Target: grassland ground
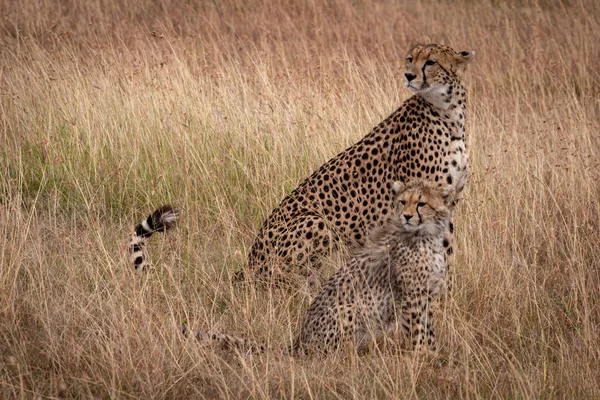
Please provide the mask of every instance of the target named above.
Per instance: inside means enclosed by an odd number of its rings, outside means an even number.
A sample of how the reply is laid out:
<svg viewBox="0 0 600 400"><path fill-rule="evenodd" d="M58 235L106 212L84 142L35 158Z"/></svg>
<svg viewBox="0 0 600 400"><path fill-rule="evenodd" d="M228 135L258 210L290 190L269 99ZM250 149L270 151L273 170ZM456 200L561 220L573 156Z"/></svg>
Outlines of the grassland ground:
<svg viewBox="0 0 600 400"><path fill-rule="evenodd" d="M100 1L0 0L0 231L0 397L205 398L600 398L600 22L600 3L594 0L373 2L368 0L336 0L325 5L312 1ZM302 290L260 290L232 286L228 276L242 265L260 223L281 199L323 162L359 139L410 95L402 85L404 56L410 44L427 39L477 53L466 79L469 95L467 122L472 174L456 218L455 294L439 313L437 328L440 351L437 356L417 357L393 343L360 356L346 350L327 358L289 358L270 353L251 357L198 346L184 339L177 328L184 322L196 328L217 329L276 345L290 342L311 295ZM176 204L184 210L179 228L151 241L152 272L138 280L126 260L126 243L133 224L162 203Z"/></svg>

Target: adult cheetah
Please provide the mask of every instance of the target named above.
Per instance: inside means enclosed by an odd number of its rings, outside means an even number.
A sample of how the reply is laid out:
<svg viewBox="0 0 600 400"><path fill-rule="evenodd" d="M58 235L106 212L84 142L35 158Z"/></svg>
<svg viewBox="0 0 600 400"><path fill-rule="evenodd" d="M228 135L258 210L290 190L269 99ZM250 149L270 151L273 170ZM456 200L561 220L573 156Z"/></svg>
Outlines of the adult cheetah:
<svg viewBox="0 0 600 400"><path fill-rule="evenodd" d="M298 336L288 352L327 352L350 340L359 351L380 338L387 332L395 331L398 326L410 337L413 348L434 346L433 302L442 287L446 273L446 252L442 243L455 202L455 192L453 184L442 188L421 178L405 184L399 182L393 183L391 199L396 206L387 222L369 234L365 244L346 265L339 269L329 280L310 305ZM217 344L227 348L234 348L246 352L262 352L266 347L222 332L195 332L195 337L204 344ZM190 334L186 327L183 334Z"/></svg>
<svg viewBox="0 0 600 400"><path fill-rule="evenodd" d="M463 73L475 55L473 51L456 52L452 48L436 44L418 45L411 49L406 58L405 86L414 93L403 105L372 130L368 135L324 164L287 196L265 221L252 245L245 268L237 274L238 278L251 276L260 279L293 271L308 275L321 265L322 259L339 241L352 249L364 245L367 232L382 223L392 210L392 201L389 190L394 181L404 181L408 178L420 178L442 185L452 184L458 195L464 188L469 164L465 139L466 92L463 83ZM445 245L451 246L448 237Z"/></svg>

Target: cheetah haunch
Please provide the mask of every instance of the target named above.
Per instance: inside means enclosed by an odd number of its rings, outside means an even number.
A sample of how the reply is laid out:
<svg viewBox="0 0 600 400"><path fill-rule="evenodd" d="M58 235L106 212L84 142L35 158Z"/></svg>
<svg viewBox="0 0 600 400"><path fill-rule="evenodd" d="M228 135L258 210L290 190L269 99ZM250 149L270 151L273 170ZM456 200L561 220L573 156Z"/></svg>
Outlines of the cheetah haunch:
<svg viewBox="0 0 600 400"><path fill-rule="evenodd" d="M442 189L431 183L418 179L405 184L398 182L394 183L390 197L396 208L386 223L369 234L365 244L346 265L339 269L329 280L310 305L297 337L290 351L294 353L301 352L325 352L336 349L343 343L350 341L360 350L400 327L410 338L414 348L434 345L433 302L443 284L446 273L446 252L442 243L455 202L455 190L451 184ZM213 344L246 352L263 352L266 346L222 333L198 331L193 335L203 344ZM190 334L186 327L184 334Z"/></svg>
<svg viewBox="0 0 600 400"><path fill-rule="evenodd" d="M452 185L458 195L465 186L469 164L465 140L466 93L463 83L463 73L475 54L471 51L458 52L442 44L417 45L408 54L406 61L405 86L414 93L402 106L377 126L364 138L324 164L285 198L266 220L256 237L249 253L247 265L238 277L247 276L260 279L293 271L308 275L312 273L311 267L319 268L323 257L339 242L352 249L364 245L367 231L381 224L392 211L393 200L389 193L393 182L419 178L441 185ZM445 242L449 247L451 241L448 237Z"/></svg>

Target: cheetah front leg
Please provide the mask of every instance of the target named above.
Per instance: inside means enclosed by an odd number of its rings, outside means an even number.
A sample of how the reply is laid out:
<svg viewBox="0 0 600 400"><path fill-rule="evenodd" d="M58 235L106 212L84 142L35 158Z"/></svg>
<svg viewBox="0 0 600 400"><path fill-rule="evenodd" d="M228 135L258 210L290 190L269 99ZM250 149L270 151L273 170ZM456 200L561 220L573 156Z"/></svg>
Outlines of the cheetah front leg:
<svg viewBox="0 0 600 400"><path fill-rule="evenodd" d="M432 299L426 294L419 291L414 291L404 303L402 307L402 318L401 325L404 332L407 335L414 350L418 350L425 347L431 349L435 348L435 336L433 324L433 306Z"/></svg>
<svg viewBox="0 0 600 400"><path fill-rule="evenodd" d="M427 347L432 350L434 350L436 346L435 340L435 336L433 320L433 305L434 307L433 299L429 296L427 296L426 301L426 305L421 315L425 318L424 326L424 330L422 333L426 339Z"/></svg>
<svg viewBox="0 0 600 400"><path fill-rule="evenodd" d="M445 253L446 265L445 279L444 280L442 295L440 296L443 300L447 302L452 298L453 286L453 279L452 264L454 250L453 245L453 238L454 226L452 217L451 217L448 228L444 236L442 245L443 245Z"/></svg>

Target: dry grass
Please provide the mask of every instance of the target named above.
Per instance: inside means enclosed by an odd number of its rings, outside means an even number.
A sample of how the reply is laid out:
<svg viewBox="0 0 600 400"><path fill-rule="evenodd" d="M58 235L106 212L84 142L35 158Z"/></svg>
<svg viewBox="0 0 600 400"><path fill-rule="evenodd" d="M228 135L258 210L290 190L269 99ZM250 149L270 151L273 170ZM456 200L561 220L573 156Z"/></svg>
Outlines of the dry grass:
<svg viewBox="0 0 600 400"><path fill-rule="evenodd" d="M0 0L0 212L0 397L205 398L333 398L484 397L509 398L600 397L600 177L598 161L600 136L600 3L594 0L454 2L428 0L404 3L337 0L324 7L317 2L203 1L98 0L94 2L37 0ZM440 315L437 328L442 346L439 356L416 358L392 346L358 357L346 351L325 359L290 359L273 354L240 356L186 342L177 331L181 323L228 331L276 345L290 340L309 298L299 291L264 292L230 286L228 274L241 265L260 223L285 195L320 164L361 137L409 96L401 81L404 54L411 42L424 37L462 49L474 49L478 57L467 78L470 97L468 121L472 174L458 218L455 298ZM153 273L136 281L124 255L126 238L134 222L165 201L184 208L184 220L177 231L152 241Z"/></svg>

